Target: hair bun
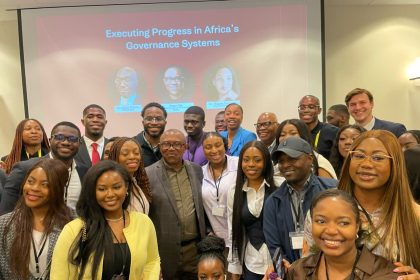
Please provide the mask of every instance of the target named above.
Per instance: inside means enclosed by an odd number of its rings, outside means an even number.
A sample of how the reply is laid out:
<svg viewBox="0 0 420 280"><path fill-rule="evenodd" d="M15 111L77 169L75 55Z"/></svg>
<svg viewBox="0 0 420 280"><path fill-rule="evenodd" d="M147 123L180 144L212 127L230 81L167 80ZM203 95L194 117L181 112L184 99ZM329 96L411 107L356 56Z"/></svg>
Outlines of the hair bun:
<svg viewBox="0 0 420 280"><path fill-rule="evenodd" d="M199 255L204 254L212 252L223 253L225 249L225 242L223 239L216 236L207 236L201 241L197 244Z"/></svg>

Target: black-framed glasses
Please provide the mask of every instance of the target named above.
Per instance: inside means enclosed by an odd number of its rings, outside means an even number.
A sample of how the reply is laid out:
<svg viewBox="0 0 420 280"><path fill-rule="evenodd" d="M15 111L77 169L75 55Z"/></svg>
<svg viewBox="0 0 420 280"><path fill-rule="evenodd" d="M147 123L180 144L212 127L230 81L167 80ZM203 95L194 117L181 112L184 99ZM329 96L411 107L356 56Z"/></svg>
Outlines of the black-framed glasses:
<svg viewBox="0 0 420 280"><path fill-rule="evenodd" d="M266 122L258 123L254 124L254 127L258 129L263 128L267 128L271 126L271 125L275 123L275 122L268 121Z"/></svg>
<svg viewBox="0 0 420 280"><path fill-rule="evenodd" d="M165 120L165 118L163 117L146 117L145 116L144 121L149 122L154 122L152 121L159 122L164 122Z"/></svg>
<svg viewBox="0 0 420 280"><path fill-rule="evenodd" d="M172 147L177 150L181 149L184 145L184 143L180 142L162 142L160 143L159 144L159 145L161 148L166 150Z"/></svg>
<svg viewBox="0 0 420 280"><path fill-rule="evenodd" d="M71 135L70 136L66 136L62 134L54 134L56 135L52 135L52 139L53 139L60 142L64 142L66 140L71 143L75 143L80 142L80 137Z"/></svg>
<svg viewBox="0 0 420 280"><path fill-rule="evenodd" d="M311 110L315 110L319 108L319 105L299 105L298 108L299 111L303 111L307 109Z"/></svg>
<svg viewBox="0 0 420 280"><path fill-rule="evenodd" d="M351 160L357 162L361 162L368 158L370 158L372 162L377 163L383 163L387 160L390 159L394 159L391 156L383 154L377 154L367 155L364 153L360 151L350 151L349 154L351 158Z"/></svg>

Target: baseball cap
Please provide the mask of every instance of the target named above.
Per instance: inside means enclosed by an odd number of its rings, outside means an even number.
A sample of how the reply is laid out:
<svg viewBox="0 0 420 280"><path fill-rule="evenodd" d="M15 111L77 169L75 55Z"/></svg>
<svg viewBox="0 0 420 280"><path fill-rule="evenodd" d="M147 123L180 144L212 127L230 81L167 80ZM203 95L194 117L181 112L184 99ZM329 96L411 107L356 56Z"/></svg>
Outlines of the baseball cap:
<svg viewBox="0 0 420 280"><path fill-rule="evenodd" d="M297 137L290 137L280 142L275 151L273 151L272 155L272 159L273 161L277 161L279 153L283 152L284 153L293 158L297 158L304 154L310 154L312 153L312 149L309 143L301 138Z"/></svg>

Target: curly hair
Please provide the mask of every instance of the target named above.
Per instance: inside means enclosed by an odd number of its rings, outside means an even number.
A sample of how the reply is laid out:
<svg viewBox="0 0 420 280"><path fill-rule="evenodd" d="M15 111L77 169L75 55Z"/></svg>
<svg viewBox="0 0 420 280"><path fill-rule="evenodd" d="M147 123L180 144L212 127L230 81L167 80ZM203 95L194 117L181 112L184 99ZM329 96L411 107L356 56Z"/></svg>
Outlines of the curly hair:
<svg viewBox="0 0 420 280"><path fill-rule="evenodd" d="M133 175L138 185L143 192L150 204L152 200L152 194L151 192L149 180L146 173L143 161L143 155L141 147L139 143L135 139L127 137L121 137L116 139L113 144L110 150L108 159L115 161L119 163L119 156L121 152L122 147L125 143L130 141L135 143L139 148L140 154L140 158L139 167ZM132 194L136 196L135 192Z"/></svg>

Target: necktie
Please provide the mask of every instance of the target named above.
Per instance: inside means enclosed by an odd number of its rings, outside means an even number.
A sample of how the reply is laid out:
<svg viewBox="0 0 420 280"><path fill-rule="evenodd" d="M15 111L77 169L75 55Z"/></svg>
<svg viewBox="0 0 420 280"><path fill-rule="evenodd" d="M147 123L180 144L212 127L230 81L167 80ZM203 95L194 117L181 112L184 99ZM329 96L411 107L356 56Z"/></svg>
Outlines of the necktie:
<svg viewBox="0 0 420 280"><path fill-rule="evenodd" d="M97 149L98 148L98 144L97 143L93 143L91 144L92 148L92 156L91 160L92 162L92 166L94 165L100 161L100 157L99 153Z"/></svg>

